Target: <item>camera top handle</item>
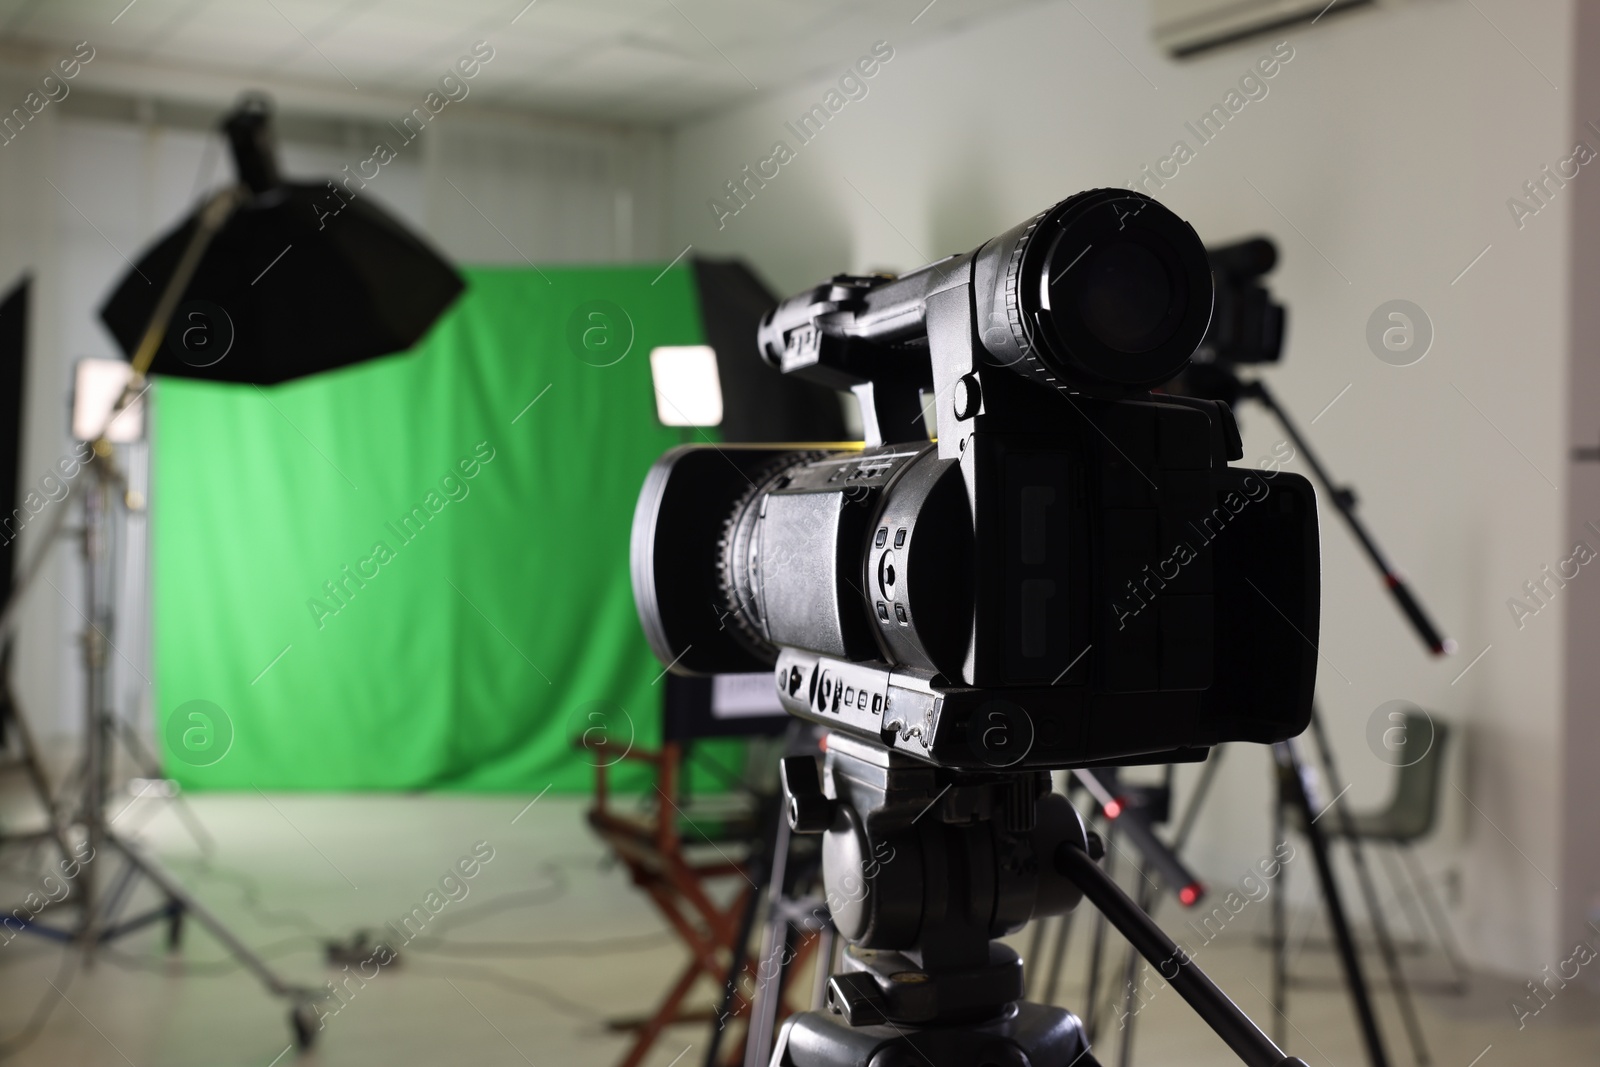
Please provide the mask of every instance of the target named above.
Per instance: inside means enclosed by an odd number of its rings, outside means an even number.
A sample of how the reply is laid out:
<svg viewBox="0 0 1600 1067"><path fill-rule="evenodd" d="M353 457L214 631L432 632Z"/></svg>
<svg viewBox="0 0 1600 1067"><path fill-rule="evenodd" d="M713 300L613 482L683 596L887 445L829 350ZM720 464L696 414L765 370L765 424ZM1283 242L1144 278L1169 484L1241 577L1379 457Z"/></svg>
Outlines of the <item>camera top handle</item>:
<svg viewBox="0 0 1600 1067"><path fill-rule="evenodd" d="M965 254L947 257L899 277L842 275L786 301L763 318L757 340L762 357L783 372L857 395L867 447L908 439L921 422L921 391L934 392L940 458L956 458L981 417L1004 413L1012 423L1049 398L1049 392L1013 388L1025 378L1047 389L1086 392L1114 398L1136 395L1177 375L1204 337L1212 312L1212 285L1204 246L1189 224L1142 193L1102 189L1077 194Z"/></svg>

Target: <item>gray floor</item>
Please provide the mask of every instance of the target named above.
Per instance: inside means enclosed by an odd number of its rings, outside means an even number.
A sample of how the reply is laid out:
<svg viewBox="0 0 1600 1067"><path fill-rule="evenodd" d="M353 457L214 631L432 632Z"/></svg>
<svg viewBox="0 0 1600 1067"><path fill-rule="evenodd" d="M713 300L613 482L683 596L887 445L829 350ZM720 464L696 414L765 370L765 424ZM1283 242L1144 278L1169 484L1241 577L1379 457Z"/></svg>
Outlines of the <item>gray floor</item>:
<svg viewBox="0 0 1600 1067"><path fill-rule="evenodd" d="M451 1063L602 1067L618 1060L624 1042L604 1029L606 1017L647 1011L686 958L621 870L607 865L581 818L582 800L550 796L525 809L530 798L211 795L192 798L193 809L216 842L209 864L166 800L143 800L118 817L118 826L136 830L170 868L291 980L313 986L335 976L321 963L320 941L398 919L436 889L448 868L477 849L494 854L471 879L445 885L451 895L399 963L365 984L350 979L343 1008L327 1017L315 1051L302 1057L290 1047L285 1008L226 960L215 940L191 926L181 957L167 957L158 929L121 940L116 951L87 969L49 943L23 935L0 945L0 1041L18 1033L38 1005L57 1001L37 1037L8 1062L79 1067L281 1067L293 1063L348 1067ZM1440 1067L1600 1064L1600 1000L1572 986L1520 1032L1509 1005L1519 983L1482 977L1466 997L1424 997L1421 1007L1426 1034ZM1169 989L1139 1014L1136 1063L1203 1065L1237 1063ZM1312 1065L1365 1062L1342 992L1297 990L1289 1013L1288 1048ZM1264 1026L1271 1022L1266 961L1254 922L1239 922L1202 953L1199 961ZM698 1064L705 1028L673 1030L648 1062L653 1067ZM1392 1000L1383 996L1383 1020L1396 1066L1411 1063ZM1308 973L1334 974L1332 958L1314 947L1302 951L1296 966ZM29 891L14 851L5 857L7 899ZM1117 1027L1112 1022L1097 1052L1114 1064ZM710 1008L713 990L704 986L691 997L693 1006ZM1073 1004L1080 984L1069 979L1062 1000Z"/></svg>

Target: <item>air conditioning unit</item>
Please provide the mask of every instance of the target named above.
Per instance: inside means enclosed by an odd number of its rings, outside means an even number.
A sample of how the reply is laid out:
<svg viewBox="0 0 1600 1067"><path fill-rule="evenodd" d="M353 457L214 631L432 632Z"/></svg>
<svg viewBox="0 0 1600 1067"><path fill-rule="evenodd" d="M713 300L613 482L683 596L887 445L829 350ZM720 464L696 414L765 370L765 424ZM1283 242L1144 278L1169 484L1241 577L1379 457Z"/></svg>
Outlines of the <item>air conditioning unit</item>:
<svg viewBox="0 0 1600 1067"><path fill-rule="evenodd" d="M1376 0L1152 0L1152 33L1158 45L1176 58L1189 57L1251 38L1280 31L1286 27L1322 21L1339 13L1376 5Z"/></svg>

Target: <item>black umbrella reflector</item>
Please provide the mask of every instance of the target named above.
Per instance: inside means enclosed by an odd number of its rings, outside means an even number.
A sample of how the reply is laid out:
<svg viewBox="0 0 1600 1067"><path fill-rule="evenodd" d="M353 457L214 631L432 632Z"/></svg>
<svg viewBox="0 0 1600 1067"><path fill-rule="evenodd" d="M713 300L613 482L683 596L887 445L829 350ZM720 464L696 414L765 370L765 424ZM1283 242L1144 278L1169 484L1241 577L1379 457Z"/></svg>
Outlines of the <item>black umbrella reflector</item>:
<svg viewBox="0 0 1600 1067"><path fill-rule="evenodd" d="M369 197L340 185L281 182L271 152L269 115L257 98L248 102L226 122L240 176L253 193L212 238L181 296L150 367L150 373L209 380L271 384L412 348L465 286L448 263ZM199 223L197 211L147 251L101 309L101 319L131 358Z"/></svg>
<svg viewBox="0 0 1600 1067"><path fill-rule="evenodd" d="M267 195L268 204L251 203L238 210L212 240L178 306L150 369L151 373L230 382L275 383L412 348L463 288L463 282L447 263L369 199L354 199L335 216L328 213L335 196L327 186L289 183ZM193 216L161 239L138 263L101 309L101 318L130 357L145 331L165 280L171 276L197 225Z"/></svg>

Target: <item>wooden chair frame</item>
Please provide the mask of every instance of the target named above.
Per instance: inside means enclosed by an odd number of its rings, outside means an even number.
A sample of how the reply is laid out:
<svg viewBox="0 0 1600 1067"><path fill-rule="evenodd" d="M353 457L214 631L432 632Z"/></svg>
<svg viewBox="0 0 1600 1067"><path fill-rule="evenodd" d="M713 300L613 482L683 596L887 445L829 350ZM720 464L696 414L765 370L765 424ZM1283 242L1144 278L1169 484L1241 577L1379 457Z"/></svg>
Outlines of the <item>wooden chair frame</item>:
<svg viewBox="0 0 1600 1067"><path fill-rule="evenodd" d="M636 1034L618 1067L638 1067L668 1027L684 1023L705 1022L723 1026L748 1017L752 1000L740 989L735 992L732 1009L720 1020L713 1011L683 1011L683 1002L699 978L705 976L720 988L731 973L756 986L757 964L747 945L737 945L743 917L759 890L750 880L749 864L728 858L709 838L705 839L721 856L716 862L691 859L679 830L678 818L688 819L680 804L684 745L668 741L656 752L632 748L614 756L617 746L591 742L582 746L597 758L595 803L586 816L590 825L627 867L633 884L643 890L686 946L691 957L650 1016L609 1021L609 1028ZM625 761L654 768L654 789L660 802L653 815L619 811L612 803L610 767ZM708 881L737 876L747 883L726 906L718 905L707 890ZM727 1064L743 1064L744 1040L729 1045ZM793 965L803 964L814 948L808 941L798 951ZM780 1015L786 1016L791 1009L780 1004Z"/></svg>

